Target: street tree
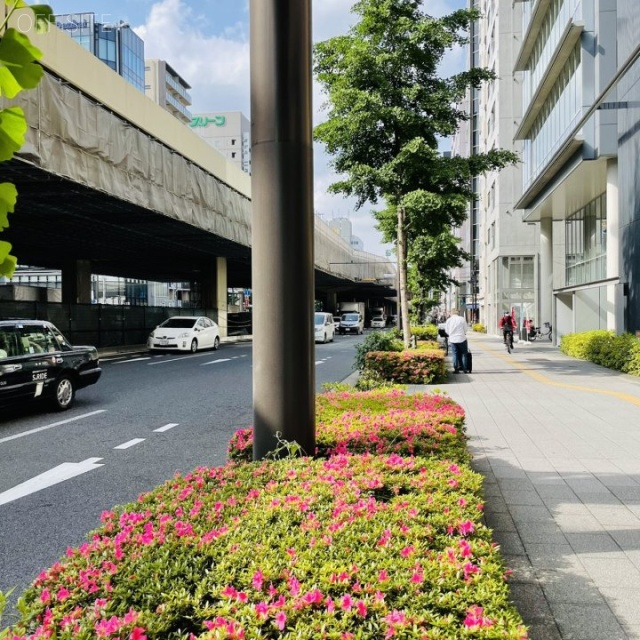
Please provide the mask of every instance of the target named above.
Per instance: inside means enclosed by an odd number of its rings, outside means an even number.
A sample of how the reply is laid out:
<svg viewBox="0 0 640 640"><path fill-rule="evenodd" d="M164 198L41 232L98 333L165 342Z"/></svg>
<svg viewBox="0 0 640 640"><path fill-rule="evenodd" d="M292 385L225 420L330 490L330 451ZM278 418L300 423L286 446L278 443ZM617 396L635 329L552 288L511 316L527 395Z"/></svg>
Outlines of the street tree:
<svg viewBox="0 0 640 640"><path fill-rule="evenodd" d="M332 192L355 197L356 207L383 202L386 208L374 214L387 241L396 241L402 321L405 346L409 345L410 332L407 285L408 262L419 255L412 249L418 237L429 236L435 244L444 232L460 225L467 216L469 202L473 197L470 178L485 172L499 169L518 159L510 152L498 150L465 158L445 158L438 150L439 140L453 135L469 115L460 105L467 91L495 78L489 69L474 68L446 77L439 76L445 53L467 44L470 25L479 17L475 10L460 10L440 18L430 16L422 10L423 0L358 0L352 10L360 19L346 34L316 44L314 65L318 79L327 97L328 119L315 128L315 138L323 143L331 156L334 169L341 178L329 187ZM457 265L462 254L454 252L446 254L453 258L449 267Z"/></svg>
<svg viewBox="0 0 640 640"><path fill-rule="evenodd" d="M53 18L52 9L47 5L28 5L22 0L5 0L0 13L0 96L4 101L16 98L22 91L36 88L44 72L38 61L42 56L40 50L33 46L28 37L23 31L9 26L9 20L16 10L30 7L35 17L35 21L25 20L24 26L33 24L37 29L43 30ZM0 162L9 161L25 142L27 127L24 111L19 106L6 106L0 110ZM8 215L14 211L18 195L15 186L11 182L0 183L0 232L9 227ZM10 277L14 272L17 262L16 256L11 255L12 246L9 242L0 240L0 276Z"/></svg>

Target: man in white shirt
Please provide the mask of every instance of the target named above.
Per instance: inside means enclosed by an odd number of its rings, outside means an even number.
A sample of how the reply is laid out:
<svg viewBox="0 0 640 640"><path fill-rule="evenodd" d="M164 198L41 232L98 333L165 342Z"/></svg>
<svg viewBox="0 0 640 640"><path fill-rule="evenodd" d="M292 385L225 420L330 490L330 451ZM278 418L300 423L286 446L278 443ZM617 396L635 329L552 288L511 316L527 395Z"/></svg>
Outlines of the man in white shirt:
<svg viewBox="0 0 640 640"><path fill-rule="evenodd" d="M468 345L466 335L468 327L464 318L460 316L457 309L453 309L449 318L445 324L445 330L448 335L448 340L452 350L452 358L454 366L454 373L459 373L461 369L468 374L467 359Z"/></svg>

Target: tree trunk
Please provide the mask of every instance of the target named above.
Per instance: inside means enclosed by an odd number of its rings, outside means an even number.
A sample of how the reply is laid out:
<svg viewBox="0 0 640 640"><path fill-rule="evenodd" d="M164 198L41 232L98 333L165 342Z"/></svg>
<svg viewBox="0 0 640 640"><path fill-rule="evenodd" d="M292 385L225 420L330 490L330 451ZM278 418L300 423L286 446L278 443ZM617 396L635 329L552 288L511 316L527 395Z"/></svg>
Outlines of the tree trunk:
<svg viewBox="0 0 640 640"><path fill-rule="evenodd" d="M403 335L403 341L406 349L410 348L411 330L410 332L409 311L407 289L407 248L406 246L407 238L405 222L405 211L404 207L400 205L397 210L398 221L397 238L397 244L399 283L400 311L401 324Z"/></svg>

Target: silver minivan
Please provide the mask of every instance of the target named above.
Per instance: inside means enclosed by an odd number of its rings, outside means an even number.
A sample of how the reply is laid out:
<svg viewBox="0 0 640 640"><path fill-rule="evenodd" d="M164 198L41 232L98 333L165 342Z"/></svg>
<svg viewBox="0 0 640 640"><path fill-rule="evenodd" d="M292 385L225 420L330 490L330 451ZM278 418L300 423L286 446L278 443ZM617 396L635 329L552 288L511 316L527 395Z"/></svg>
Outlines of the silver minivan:
<svg viewBox="0 0 640 640"><path fill-rule="evenodd" d="M334 340L335 330L335 326L333 316L331 313L319 312L315 312L314 316L315 330L315 342L320 342L324 343Z"/></svg>

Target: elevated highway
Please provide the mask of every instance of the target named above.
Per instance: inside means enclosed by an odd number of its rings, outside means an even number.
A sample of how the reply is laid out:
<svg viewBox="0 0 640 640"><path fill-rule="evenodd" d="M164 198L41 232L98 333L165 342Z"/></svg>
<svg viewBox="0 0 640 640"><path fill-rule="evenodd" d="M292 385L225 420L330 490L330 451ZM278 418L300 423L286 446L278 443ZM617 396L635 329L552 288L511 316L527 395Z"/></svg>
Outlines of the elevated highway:
<svg viewBox="0 0 640 640"><path fill-rule="evenodd" d="M11 241L20 263L64 270L83 262L94 273L156 281L206 281L219 259L226 260L226 284L230 287L251 287L251 179L171 115L145 96L53 25L46 34L27 34L44 53L45 76L36 90L27 93L16 102L25 109L29 126L26 144L14 160L0 165L0 180L17 184L20 201L2 238ZM394 294L393 264L378 255L355 251L320 220L316 219L315 250L316 292L344 293L350 296L384 297Z"/></svg>

